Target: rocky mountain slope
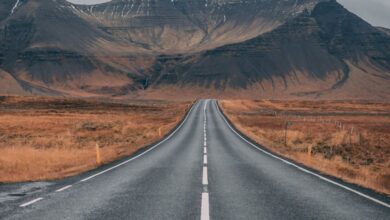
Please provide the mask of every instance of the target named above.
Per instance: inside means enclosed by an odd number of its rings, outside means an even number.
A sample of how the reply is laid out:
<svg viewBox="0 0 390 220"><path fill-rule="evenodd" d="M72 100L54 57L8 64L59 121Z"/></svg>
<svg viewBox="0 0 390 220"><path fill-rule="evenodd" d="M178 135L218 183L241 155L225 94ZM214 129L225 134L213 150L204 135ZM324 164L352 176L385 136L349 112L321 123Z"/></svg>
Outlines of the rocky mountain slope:
<svg viewBox="0 0 390 220"><path fill-rule="evenodd" d="M140 47L161 53L193 52L230 43L240 42L257 36L274 28L303 11L306 8L312 8L317 0L303 0L298 1L292 0L283 1L255 0L140 0L114 0L104 4L88 6L76 6L78 14L82 17L97 24L101 29L121 40L138 44Z"/></svg>
<svg viewBox="0 0 390 220"><path fill-rule="evenodd" d="M356 74L356 69L366 73L366 84L374 80L373 84L379 90L377 96L387 96L384 92L389 91L390 49L390 38L385 34L349 12L340 5L334 1L319 3L311 12L306 11L272 31L244 42L228 45L189 56L169 58L163 57L157 62L154 68L157 73L154 79L158 85L170 84L175 85L192 85L200 87L214 87L220 89L234 88L245 90L256 85L261 87L257 92L258 97L263 93L269 95L275 91L287 90L286 96L299 96L310 95L318 98L344 86ZM314 89L310 85L307 89L299 82L303 79L314 81L327 82L324 86ZM289 91L295 85L302 87L300 91ZM366 85L362 84L360 90L364 92ZM351 93L358 91L349 91L355 98L359 96Z"/></svg>
<svg viewBox="0 0 390 220"><path fill-rule="evenodd" d="M0 4L0 68L4 77L0 79L0 85L12 80L17 86L16 93L81 96L107 96L161 98L191 98L208 96L266 98L388 98L390 91L388 84L390 74L390 38L383 30L373 27L332 0L128 0L114 0L110 2L91 6L75 5L63 0L3 0ZM375 85L374 90L366 85ZM0 93L5 93L4 89L0 89ZM182 97L177 96L179 91Z"/></svg>
<svg viewBox="0 0 390 220"><path fill-rule="evenodd" d="M390 29L385 28L381 27L378 27L378 29L387 34L390 35Z"/></svg>

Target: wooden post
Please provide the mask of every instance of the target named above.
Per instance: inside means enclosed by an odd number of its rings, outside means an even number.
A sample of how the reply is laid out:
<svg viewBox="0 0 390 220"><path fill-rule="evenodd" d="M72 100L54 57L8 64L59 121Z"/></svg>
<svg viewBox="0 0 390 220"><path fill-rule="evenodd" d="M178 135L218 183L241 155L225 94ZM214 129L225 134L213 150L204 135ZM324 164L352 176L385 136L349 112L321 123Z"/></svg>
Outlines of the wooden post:
<svg viewBox="0 0 390 220"><path fill-rule="evenodd" d="M285 145L287 148L287 137L288 125L288 121L286 121L285 124Z"/></svg>
<svg viewBox="0 0 390 220"><path fill-rule="evenodd" d="M99 144L96 144L95 151L96 149L96 162L99 166L101 163L100 149Z"/></svg>
<svg viewBox="0 0 390 220"><path fill-rule="evenodd" d="M162 135L162 128L160 126L158 130L159 137L163 136Z"/></svg>
<svg viewBox="0 0 390 220"><path fill-rule="evenodd" d="M350 134L350 144L352 144L352 136L354 132L354 126L352 126ZM354 137L354 139L355 139L355 138Z"/></svg>

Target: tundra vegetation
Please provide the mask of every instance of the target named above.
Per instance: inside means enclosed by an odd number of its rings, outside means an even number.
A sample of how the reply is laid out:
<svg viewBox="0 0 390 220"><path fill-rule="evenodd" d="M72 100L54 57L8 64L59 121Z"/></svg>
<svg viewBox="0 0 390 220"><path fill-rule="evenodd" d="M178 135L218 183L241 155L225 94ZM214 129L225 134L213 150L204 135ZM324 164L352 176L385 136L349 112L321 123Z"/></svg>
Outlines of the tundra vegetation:
<svg viewBox="0 0 390 220"><path fill-rule="evenodd" d="M240 100L232 101L226 100L219 103L228 117L239 130L266 148L278 154L286 157L326 174L338 177L346 181L364 186L386 194L390 194L390 104L359 101L263 101Z"/></svg>
<svg viewBox="0 0 390 220"><path fill-rule="evenodd" d="M157 141L172 130L181 120L190 106L190 102L140 101L130 101L122 102L56 98L24 97L0 97L0 182L12 182L55 179L70 176L95 168L100 165L132 154L144 147ZM97 161L97 147L100 155L99 161Z"/></svg>

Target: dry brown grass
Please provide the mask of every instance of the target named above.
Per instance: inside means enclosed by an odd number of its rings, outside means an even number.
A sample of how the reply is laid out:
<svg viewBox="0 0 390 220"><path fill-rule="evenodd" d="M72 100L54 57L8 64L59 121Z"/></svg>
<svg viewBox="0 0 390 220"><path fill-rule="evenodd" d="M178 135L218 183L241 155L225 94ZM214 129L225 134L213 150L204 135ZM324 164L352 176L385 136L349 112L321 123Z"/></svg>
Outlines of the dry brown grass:
<svg viewBox="0 0 390 220"><path fill-rule="evenodd" d="M221 105L228 117L236 126L240 130L257 142L277 153L314 168L324 173L338 177L350 182L362 185L383 193L390 194L390 104L382 103L373 103L357 101L351 102L322 101L316 102L312 101L257 101L242 100L238 101L222 101ZM287 142L286 139L286 122L287 124Z"/></svg>
<svg viewBox="0 0 390 220"><path fill-rule="evenodd" d="M107 163L119 158L130 155L143 147L160 139L159 132L160 127L162 135L167 134L182 118L190 105L190 103L178 102L140 102L135 101L124 104L119 103L84 100L26 97L0 97L0 182L10 182L55 179L77 174L97 167L95 145L99 144L103 163Z"/></svg>

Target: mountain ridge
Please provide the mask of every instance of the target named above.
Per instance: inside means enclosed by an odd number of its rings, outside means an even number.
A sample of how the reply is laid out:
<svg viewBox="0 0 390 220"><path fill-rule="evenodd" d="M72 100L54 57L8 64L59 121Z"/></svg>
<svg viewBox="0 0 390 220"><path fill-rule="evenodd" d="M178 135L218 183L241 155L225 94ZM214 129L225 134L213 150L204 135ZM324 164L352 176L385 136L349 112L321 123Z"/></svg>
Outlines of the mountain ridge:
<svg viewBox="0 0 390 220"><path fill-rule="evenodd" d="M157 98L158 91L194 90L203 95L202 89L219 97L236 92L234 96L290 98L359 98L359 92L365 97L384 98L390 90L383 82L387 82L390 70L390 38L385 29L377 29L350 12L333 0L300 0L276 1L262 0L232 1L132 0L118 0L91 6L72 4L63 0L22 0L18 1L4 0L4 10L0 10L0 67L14 78L27 92L40 90L39 94L75 96L105 96L142 98L147 97ZM364 88L363 79L378 84L378 91ZM353 86L358 81L363 86L360 90Z"/></svg>
<svg viewBox="0 0 390 220"><path fill-rule="evenodd" d="M80 15L96 22L104 30L132 42L136 42L158 53L170 53L187 52L195 50L203 50L207 48L211 48L225 44L249 39L268 31L282 23L290 17L306 8L311 7L316 0L292 1L294 0L282 1L276 1L280 4L271 4L270 1L260 1L254 0L238 1L234 0L226 1L221 1L174 0L176 1L166 0L151 1L145 0L137 0L115 1L89 6L76 6ZM269 12L276 11L277 16ZM142 41L145 37L148 41ZM240 35L236 34L240 30ZM224 36L220 36L222 32Z"/></svg>
<svg viewBox="0 0 390 220"><path fill-rule="evenodd" d="M352 63L366 62L374 68L389 69L390 59L390 39L367 23L351 14L340 5L334 2L318 4L312 13L306 12L272 31L253 39L241 43L228 45L201 53L193 57L183 59L187 66L172 65L179 66L177 70L165 70L166 74L173 74L178 77L193 76L183 80L189 82L205 81L210 84L210 79L206 79L207 74L203 74L201 78L197 76L199 72L205 73L212 72L211 77L215 78L215 74L224 74L215 83L215 87L220 87L223 81L227 82L226 75L234 79L229 82L231 87L240 87L244 89L248 83L261 81L267 79L272 80L272 77L284 77L290 73L299 72L310 73L308 76L322 80L330 73L334 72L338 74L339 80L329 87L329 89L340 87L348 79L350 72L347 62ZM340 33L344 28L335 28L331 31L327 30L328 26L335 27L353 21L354 25L359 25L365 27L346 33ZM323 10L334 13L325 16L325 18L344 17L346 19L334 19L330 25L324 22ZM375 54L371 54L371 48L375 48ZM337 8L332 10L325 10L330 7ZM157 69L165 68L158 65ZM243 70L237 69L237 67L243 68ZM365 41L369 37L369 41Z"/></svg>

